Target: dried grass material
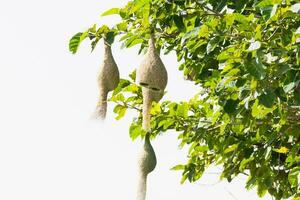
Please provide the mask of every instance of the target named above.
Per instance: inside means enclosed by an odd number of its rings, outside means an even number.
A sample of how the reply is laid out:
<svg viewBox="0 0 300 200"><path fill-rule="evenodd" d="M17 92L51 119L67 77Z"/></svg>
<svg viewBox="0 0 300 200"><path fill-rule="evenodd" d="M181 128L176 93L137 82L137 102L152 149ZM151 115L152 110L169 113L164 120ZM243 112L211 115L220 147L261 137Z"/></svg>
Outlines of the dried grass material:
<svg viewBox="0 0 300 200"><path fill-rule="evenodd" d="M152 104L153 101L157 102L161 99L163 95L163 91L156 91L151 89L145 88L143 86L142 90L143 100L143 110L142 108L143 119L142 128L147 131L149 131L151 127L150 124L150 112Z"/></svg>
<svg viewBox="0 0 300 200"><path fill-rule="evenodd" d="M148 45L149 45L148 50L143 60L140 65L140 66L137 70L137 83L144 87L154 90L159 91L163 91L165 88L167 84L168 78L166 69L162 61L157 52L155 45L155 40L153 34L151 34L150 39Z"/></svg>
<svg viewBox="0 0 300 200"><path fill-rule="evenodd" d="M147 98L151 99L151 101L159 102L162 98L164 93L164 91L158 91L150 89L143 87L142 88L142 93L143 97L147 97Z"/></svg>
<svg viewBox="0 0 300 200"><path fill-rule="evenodd" d="M108 92L106 91L100 91L99 94L99 99L94 113L91 118L93 119L94 118L98 118L102 120L104 120L106 116L107 110L107 98Z"/></svg>
<svg viewBox="0 0 300 200"><path fill-rule="evenodd" d="M113 90L118 86L119 80L119 71L116 63L113 57L111 49L111 46L105 42L104 43L104 58L99 70L97 79L99 91L99 99L94 116L96 118L105 119L106 115L107 105L107 96L108 92Z"/></svg>
<svg viewBox="0 0 300 200"><path fill-rule="evenodd" d="M144 145L141 153L139 157L139 178L137 196L137 200L145 200L146 195L147 177L149 173L153 171L156 166L157 160L156 161L156 156L153 148L150 142L149 136L150 137L149 133L147 133L144 141Z"/></svg>

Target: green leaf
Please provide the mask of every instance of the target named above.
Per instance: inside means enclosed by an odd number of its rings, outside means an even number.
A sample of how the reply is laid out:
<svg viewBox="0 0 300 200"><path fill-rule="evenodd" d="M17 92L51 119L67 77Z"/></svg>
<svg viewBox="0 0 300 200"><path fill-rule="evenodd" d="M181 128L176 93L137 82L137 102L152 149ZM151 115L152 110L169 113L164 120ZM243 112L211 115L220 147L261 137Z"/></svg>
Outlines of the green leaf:
<svg viewBox="0 0 300 200"><path fill-rule="evenodd" d="M125 98L123 94L122 93L118 93L118 94L112 96L110 100L116 102L124 102L125 100Z"/></svg>
<svg viewBox="0 0 300 200"><path fill-rule="evenodd" d="M219 41L219 38L217 37L213 37L208 43L206 49L206 53L208 54L214 50L217 46Z"/></svg>
<svg viewBox="0 0 300 200"><path fill-rule="evenodd" d="M125 22L124 22L117 24L117 26L118 30L122 31L126 31L127 27L128 24Z"/></svg>
<svg viewBox="0 0 300 200"><path fill-rule="evenodd" d="M89 27L89 32L92 33L96 33L97 29L95 28L97 27L95 23L90 29Z"/></svg>
<svg viewBox="0 0 300 200"><path fill-rule="evenodd" d="M188 116L188 107L189 109L188 103L184 102L183 103L178 105L176 112L178 116L185 118L189 117Z"/></svg>
<svg viewBox="0 0 300 200"><path fill-rule="evenodd" d="M273 149L273 151L276 151L274 152L285 154L289 152L289 149L283 146L282 146L278 149Z"/></svg>
<svg viewBox="0 0 300 200"><path fill-rule="evenodd" d="M171 170L184 170L185 169L185 165L180 165L182 164L178 165L177 165L171 168Z"/></svg>
<svg viewBox="0 0 300 200"><path fill-rule="evenodd" d="M256 185L257 179L260 177L252 176L250 175L247 180L246 187L246 189L250 190L251 189Z"/></svg>
<svg viewBox="0 0 300 200"><path fill-rule="evenodd" d="M97 37L92 41L91 46L91 51L93 52L95 48L99 41L102 37Z"/></svg>
<svg viewBox="0 0 300 200"><path fill-rule="evenodd" d="M185 34L182 38L184 40L198 36L200 29L200 27L196 27L194 28Z"/></svg>
<svg viewBox="0 0 300 200"><path fill-rule="evenodd" d="M148 1L146 1L142 9L143 17L142 25L145 27L148 27L149 26L149 22L150 8L150 2Z"/></svg>
<svg viewBox="0 0 300 200"><path fill-rule="evenodd" d="M248 158L244 158L241 162L239 168L240 171L244 171L244 169L248 166L246 165L254 160L254 157L250 157Z"/></svg>
<svg viewBox="0 0 300 200"><path fill-rule="evenodd" d="M269 88L268 87L260 97L259 95L259 102L265 106L269 108L272 108L273 104L274 105L276 98L276 96L273 90Z"/></svg>
<svg viewBox="0 0 300 200"><path fill-rule="evenodd" d="M263 80L266 76L266 72L265 67L258 59L252 59L252 60L245 62L245 66L248 72L257 79L259 80Z"/></svg>
<svg viewBox="0 0 300 200"><path fill-rule="evenodd" d="M289 172L288 177L289 183L290 183L292 187L297 187L298 185L299 180L298 180L300 177L300 168L299 166L294 168Z"/></svg>
<svg viewBox="0 0 300 200"><path fill-rule="evenodd" d="M112 8L106 11L101 14L102 17L105 16L116 14L119 14L120 10L120 8Z"/></svg>
<svg viewBox="0 0 300 200"><path fill-rule="evenodd" d="M235 20L236 16L233 12L232 14L226 14L224 19L226 24L226 27L229 28L232 26Z"/></svg>
<svg viewBox="0 0 300 200"><path fill-rule="evenodd" d="M131 71L133 72L129 74L129 76L131 79L131 80L135 82L136 80L136 68L134 71Z"/></svg>
<svg viewBox="0 0 300 200"><path fill-rule="evenodd" d="M108 32L105 37L105 41L109 43L111 46L113 44L115 36L115 33L113 32Z"/></svg>
<svg viewBox="0 0 300 200"><path fill-rule="evenodd" d="M181 179L180 182L182 184L185 182L188 177L187 175L189 174L183 174Z"/></svg>
<svg viewBox="0 0 300 200"><path fill-rule="evenodd" d="M113 92L112 96L114 96L124 89L126 87L129 85L130 85L130 81L129 81L125 79L120 79L119 83L117 87Z"/></svg>
<svg viewBox="0 0 300 200"><path fill-rule="evenodd" d="M195 149L197 152L205 152L209 150L209 147L207 146L196 146Z"/></svg>
<svg viewBox="0 0 300 200"><path fill-rule="evenodd" d="M125 114L127 109L126 107L121 105L116 105L118 106L115 106L114 110L112 111L118 115L114 118L117 120L119 120L123 117L124 117Z"/></svg>
<svg viewBox="0 0 300 200"><path fill-rule="evenodd" d="M88 32L83 32L85 33L80 32L76 34L70 39L69 44L69 50L74 54L76 53L79 47L79 46L84 39L87 38L88 34Z"/></svg>
<svg viewBox="0 0 300 200"><path fill-rule="evenodd" d="M119 120L124 117L125 114L127 110L127 108L123 107L125 108L120 109L118 113L118 116L114 119Z"/></svg>
<svg viewBox="0 0 300 200"><path fill-rule="evenodd" d="M232 114L236 111L239 101L230 99L228 100L227 100L223 108L226 113L231 114Z"/></svg>
<svg viewBox="0 0 300 200"><path fill-rule="evenodd" d="M97 35L104 34L108 33L110 30L110 28L108 26L104 25L102 25L102 26L98 28L97 33Z"/></svg>
<svg viewBox="0 0 300 200"><path fill-rule="evenodd" d="M126 48L129 48L136 45L137 44L139 44L143 42L143 39L139 38L135 36L133 37L131 37L131 38L127 40L125 44Z"/></svg>
<svg viewBox="0 0 300 200"><path fill-rule="evenodd" d="M275 76L280 76L278 77L282 76L290 70L290 69L289 65L285 64L279 64L277 68L276 69Z"/></svg>
<svg viewBox="0 0 300 200"><path fill-rule="evenodd" d="M126 92L137 93L139 89L139 86L135 84L131 84L126 87L124 87L123 92Z"/></svg>
<svg viewBox="0 0 300 200"><path fill-rule="evenodd" d="M293 198L293 200L300 200L300 193L296 194Z"/></svg>
<svg viewBox="0 0 300 200"><path fill-rule="evenodd" d="M159 103L154 102L153 101L152 106L150 113L152 115L156 115L161 113L161 107Z"/></svg>
<svg viewBox="0 0 300 200"><path fill-rule="evenodd" d="M167 130L165 129L167 129L175 123L175 121L173 120L169 120L171 119L167 120L166 121L163 126L163 129Z"/></svg>
<svg viewBox="0 0 300 200"><path fill-rule="evenodd" d="M239 144L234 144L230 146L224 150L224 154L226 154L233 151L237 149L238 145Z"/></svg>
<svg viewBox="0 0 300 200"><path fill-rule="evenodd" d="M166 130L175 123L175 120L169 119L165 119L167 120L163 120L159 122L158 127L158 128L162 127L164 131L165 130Z"/></svg>
<svg viewBox="0 0 300 200"><path fill-rule="evenodd" d="M178 29L183 30L185 29L185 27L182 16L174 15L173 18L174 22Z"/></svg>
<svg viewBox="0 0 300 200"><path fill-rule="evenodd" d="M137 123L132 123L129 129L129 134L131 139L134 140L138 137L144 135L145 135L145 131L142 128L141 124Z"/></svg>
<svg viewBox="0 0 300 200"><path fill-rule="evenodd" d="M263 184L258 184L257 191L258 196L261 197L265 196L265 195L267 191L267 189L265 185Z"/></svg>
<svg viewBox="0 0 300 200"><path fill-rule="evenodd" d="M266 108L265 106L259 104L259 102L256 98L255 102L252 107L252 113L251 111L252 116L258 119L262 119L264 118L276 108L274 107L270 108Z"/></svg>
<svg viewBox="0 0 300 200"><path fill-rule="evenodd" d="M260 1L257 2L260 2L256 5L259 9L260 8L268 6L271 6L277 4L279 4L283 1L281 0L264 0Z"/></svg>
<svg viewBox="0 0 300 200"><path fill-rule="evenodd" d="M233 57L234 52L236 52L236 47L234 46L230 46L232 47L229 47L223 50L217 57L218 60L221 61L229 59Z"/></svg>
<svg viewBox="0 0 300 200"><path fill-rule="evenodd" d="M244 25L248 25L250 21L248 20L252 18L249 18L242 14L238 13L233 13L235 16L235 21L239 22L239 23Z"/></svg>
<svg viewBox="0 0 300 200"><path fill-rule="evenodd" d="M209 36L209 32L210 34L209 29L209 27L208 26L204 24L204 25L201 26L198 34L198 37L208 38Z"/></svg>
<svg viewBox="0 0 300 200"><path fill-rule="evenodd" d="M260 10L262 15L264 19L265 20L267 21L268 20L274 16L277 10L278 6L276 3L275 5L271 6L261 7Z"/></svg>

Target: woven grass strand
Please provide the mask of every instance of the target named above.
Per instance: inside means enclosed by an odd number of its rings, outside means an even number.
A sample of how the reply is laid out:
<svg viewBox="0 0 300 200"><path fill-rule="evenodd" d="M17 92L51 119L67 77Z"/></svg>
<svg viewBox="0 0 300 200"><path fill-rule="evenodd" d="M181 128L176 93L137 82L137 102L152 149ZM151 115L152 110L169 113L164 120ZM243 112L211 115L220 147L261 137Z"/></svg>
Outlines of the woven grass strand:
<svg viewBox="0 0 300 200"><path fill-rule="evenodd" d="M114 59L112 54L111 47L108 43L104 41L104 58L99 70L97 80L99 91L99 98L93 118L98 118L102 120L106 119L107 103L107 98L108 92L113 90L118 86L119 80L119 71L116 63Z"/></svg>
<svg viewBox="0 0 300 200"><path fill-rule="evenodd" d="M156 156L153 148L150 142L150 132L148 132L145 137L144 142L143 148L141 154L140 152L139 161L139 178L138 187L137 196L136 200L144 200L146 199L147 179L148 174L153 171L156 166L157 160L156 161Z"/></svg>

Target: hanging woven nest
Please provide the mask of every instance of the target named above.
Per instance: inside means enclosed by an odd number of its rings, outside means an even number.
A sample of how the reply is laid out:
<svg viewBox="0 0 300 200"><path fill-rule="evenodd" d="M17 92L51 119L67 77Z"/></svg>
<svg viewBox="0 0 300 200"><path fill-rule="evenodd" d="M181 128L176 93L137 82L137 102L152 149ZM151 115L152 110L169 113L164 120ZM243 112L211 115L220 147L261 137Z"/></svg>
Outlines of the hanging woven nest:
<svg viewBox="0 0 300 200"><path fill-rule="evenodd" d="M137 70L137 83L142 86L143 96L143 129L147 131L150 129L150 113L152 102L154 101L158 102L162 98L164 90L167 84L168 78L167 72L165 67L156 49L154 36L155 35L151 34L148 44L148 49L146 54L140 65L140 66Z"/></svg>
<svg viewBox="0 0 300 200"><path fill-rule="evenodd" d="M113 57L111 49L111 45L104 41L104 56L102 64L101 64L97 79L98 86L99 90L99 98L94 117L96 118L105 119L106 115L107 107L107 98L108 92L113 90L118 86L119 80L119 71L116 63Z"/></svg>
<svg viewBox="0 0 300 200"><path fill-rule="evenodd" d="M145 137L144 142L143 148L140 154L139 159L139 183L138 187L137 200L145 200L146 195L147 177L149 173L153 171L156 166L157 160L156 161L156 156L153 148L150 142L150 133L148 132Z"/></svg>
<svg viewBox="0 0 300 200"><path fill-rule="evenodd" d="M137 83L142 86L156 91L163 91L165 88L167 84L168 78L166 69L161 59L158 54L155 45L155 41L153 33L152 35L151 33L150 38L148 44L148 50L137 71Z"/></svg>

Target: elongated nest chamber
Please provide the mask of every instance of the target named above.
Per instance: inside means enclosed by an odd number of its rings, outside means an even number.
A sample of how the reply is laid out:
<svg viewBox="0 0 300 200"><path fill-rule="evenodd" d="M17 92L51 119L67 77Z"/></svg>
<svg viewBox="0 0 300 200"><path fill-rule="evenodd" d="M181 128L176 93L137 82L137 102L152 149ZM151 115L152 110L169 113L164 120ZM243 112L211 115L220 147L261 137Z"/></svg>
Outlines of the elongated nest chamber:
<svg viewBox="0 0 300 200"><path fill-rule="evenodd" d="M150 142L150 135L148 132L145 137L144 142L143 148L140 154L139 159L140 174L146 175L153 171L156 165L156 156L153 148Z"/></svg>
<svg viewBox="0 0 300 200"><path fill-rule="evenodd" d="M113 90L118 86L119 80L119 71L116 63L114 59L112 54L111 47L108 43L104 41L104 58L99 70L97 80L99 91L99 98L94 117L96 118L105 119L106 115L107 105L107 98L108 92Z"/></svg>
<svg viewBox="0 0 300 200"><path fill-rule="evenodd" d="M155 41L153 33L152 35L151 33L150 38L148 44L149 46L146 54L140 65L140 66L137 70L137 83L142 86L156 91L163 91L167 85L168 77L166 69L161 59L158 54L155 45Z"/></svg>
<svg viewBox="0 0 300 200"><path fill-rule="evenodd" d="M137 196L137 200L145 200L146 196L147 180L147 178L148 174L154 170L156 166L157 162L155 153L149 138L150 136L148 132L147 134L144 141L144 145L139 157L139 178Z"/></svg>

